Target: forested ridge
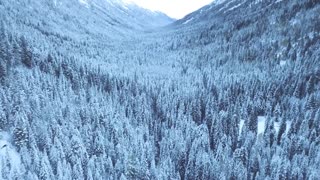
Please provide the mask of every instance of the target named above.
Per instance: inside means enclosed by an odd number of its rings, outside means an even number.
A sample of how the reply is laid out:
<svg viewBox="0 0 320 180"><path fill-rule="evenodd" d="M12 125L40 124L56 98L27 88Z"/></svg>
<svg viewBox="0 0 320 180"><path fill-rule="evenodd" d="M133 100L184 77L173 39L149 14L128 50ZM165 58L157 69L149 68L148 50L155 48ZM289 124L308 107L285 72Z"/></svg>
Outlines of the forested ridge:
<svg viewBox="0 0 320 180"><path fill-rule="evenodd" d="M119 19L100 19L100 10L81 5L72 6L65 0L57 1L68 5L58 6L54 3L18 0L14 2L0 0L0 179L16 179L37 180L56 179L60 180L73 179L86 180L114 179L316 179L320 177L320 22L320 2L313 0L292 1L288 0L276 1L238 0L213 3L164 28L150 29L134 25L139 30L131 30L132 21L127 24ZM41 5L41 9L35 9L36 5ZM82 10L83 16L76 9ZM79 1L71 0L71 4Z"/></svg>

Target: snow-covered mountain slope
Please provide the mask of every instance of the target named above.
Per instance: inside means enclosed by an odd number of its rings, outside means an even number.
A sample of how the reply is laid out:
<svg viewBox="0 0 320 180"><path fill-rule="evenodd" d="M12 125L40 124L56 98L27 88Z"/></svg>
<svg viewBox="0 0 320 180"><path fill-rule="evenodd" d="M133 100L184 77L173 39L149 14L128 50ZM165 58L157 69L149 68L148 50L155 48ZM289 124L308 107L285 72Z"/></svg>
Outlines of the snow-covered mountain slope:
<svg viewBox="0 0 320 180"><path fill-rule="evenodd" d="M6 132L4 132L0 131L0 169L2 169L3 174L0 174L0 179L7 179L7 178L16 176L20 175L22 169L21 168L21 160L20 156L16 150L10 142L11 140L10 135Z"/></svg>
<svg viewBox="0 0 320 180"><path fill-rule="evenodd" d="M24 36L33 47L34 53L41 54L47 53L53 50L55 51L86 62L99 64L96 61L113 61L115 56L122 56L122 47L126 46L126 50L129 47L135 48L133 42L141 34L145 32L167 24L174 20L159 12L155 12L141 8L139 6L120 0L54 0L46 1L30 0L26 1L22 0L13 1L5 0L0 0L0 14L1 20L8 30L17 37Z"/></svg>
<svg viewBox="0 0 320 180"><path fill-rule="evenodd" d="M193 13L169 26L161 28L153 28L154 13L120 1L92 0L56 0L50 1L28 0L0 0L0 132L6 132L0 140L0 179L46 180L145 179L315 179L320 178L320 60L319 22L320 2L313 0L294 1L220 0Z"/></svg>
<svg viewBox="0 0 320 180"><path fill-rule="evenodd" d="M131 28L144 29L159 27L167 25L173 22L174 20L164 14L160 12L156 12L142 8L134 3L128 2L124 0L80 0L79 2L89 9L98 9L102 11L106 11L108 14L108 16L113 18L122 23L122 25L127 26Z"/></svg>
<svg viewBox="0 0 320 180"><path fill-rule="evenodd" d="M44 1L32 0L26 1L20 0L14 1L2 0L0 6L1 11L0 16L9 21L16 19L11 24L16 27L12 30L16 29L21 32L20 27L24 25L31 27L48 34L58 34L70 37L77 35L80 36L84 34L97 35L99 36L104 35L111 37L117 36L128 31L140 30L146 30L154 28L158 26L163 26L172 22L174 20L163 14L147 10L133 4L129 4L120 0L52 0Z"/></svg>
<svg viewBox="0 0 320 180"><path fill-rule="evenodd" d="M272 1L250 0L217 0L208 5L203 7L197 11L193 12L177 22L179 24L184 24L188 19L192 18L196 21L193 23L197 23L207 21L212 21L217 18L223 18L229 15L240 19L242 14L246 16L253 16L255 15L250 13L255 12L263 11L263 9L278 3L281 1Z"/></svg>
<svg viewBox="0 0 320 180"><path fill-rule="evenodd" d="M310 52L319 48L318 40L320 37L320 26L319 15L320 17L319 3L313 0L297 1L284 0L278 1L268 0L264 1L258 0L231 0L229 1L216 1L188 15L184 18L175 22L172 26L172 29L180 31L180 36L184 36L184 38L179 38L179 42L183 47L206 46L212 46L212 50L216 48L221 49L221 46L227 47L231 54L231 59L235 59L249 61L270 57L279 63L291 61L303 56L309 51L309 55L314 54ZM239 48L247 52L243 56L239 55ZM220 47L213 45L218 43ZM261 54L262 58L258 58Z"/></svg>

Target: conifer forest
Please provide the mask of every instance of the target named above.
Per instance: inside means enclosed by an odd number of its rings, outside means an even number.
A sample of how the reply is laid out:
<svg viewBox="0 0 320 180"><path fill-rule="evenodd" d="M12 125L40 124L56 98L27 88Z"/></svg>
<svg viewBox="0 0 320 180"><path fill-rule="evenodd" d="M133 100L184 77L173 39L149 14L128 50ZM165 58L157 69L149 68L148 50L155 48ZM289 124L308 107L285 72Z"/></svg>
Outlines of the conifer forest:
<svg viewBox="0 0 320 180"><path fill-rule="evenodd" d="M0 0L0 180L239 180L320 180L320 0L216 0L179 20L173 19L162 13L148 10L121 0Z"/></svg>

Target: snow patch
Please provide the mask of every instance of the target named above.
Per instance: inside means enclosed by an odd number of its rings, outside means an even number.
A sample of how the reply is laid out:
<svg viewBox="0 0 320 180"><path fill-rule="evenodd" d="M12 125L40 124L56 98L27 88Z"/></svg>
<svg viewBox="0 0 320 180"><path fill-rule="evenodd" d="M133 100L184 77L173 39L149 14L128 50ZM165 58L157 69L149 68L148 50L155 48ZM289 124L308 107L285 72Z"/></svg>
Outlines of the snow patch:
<svg viewBox="0 0 320 180"><path fill-rule="evenodd" d="M229 2L224 5L226 6L224 6L218 10L218 12L222 11L222 10L227 8L229 4L230 4L235 0L233 0L229 1Z"/></svg>
<svg viewBox="0 0 320 180"><path fill-rule="evenodd" d="M259 116L258 119L258 134L263 134L265 129L266 123L266 117L264 116ZM274 122L274 128L276 132L277 133L278 133L281 125L281 122ZM288 132L291 126L291 121L287 121L286 124L286 129L285 133L289 133Z"/></svg>
<svg viewBox="0 0 320 180"><path fill-rule="evenodd" d="M214 3L216 5L224 3L226 0L215 0Z"/></svg>
<svg viewBox="0 0 320 180"><path fill-rule="evenodd" d="M285 66L287 63L287 61L281 60L280 62L280 66Z"/></svg>
<svg viewBox="0 0 320 180"><path fill-rule="evenodd" d="M275 121L274 126L276 133L278 133L281 125L281 122L276 122ZM289 132L291 125L291 121L287 121L286 124L286 129L285 133L287 134Z"/></svg>
<svg viewBox="0 0 320 180"><path fill-rule="evenodd" d="M1 163L7 159L10 163L12 169L15 169L16 172L20 172L21 168L20 169L21 161L19 153L14 149L10 142L11 137L10 136L7 132L0 132L0 163L3 164Z"/></svg>
<svg viewBox="0 0 320 180"><path fill-rule="evenodd" d="M286 121L286 129L285 133L287 134L289 131L291 127L292 122L290 121Z"/></svg>
<svg viewBox="0 0 320 180"><path fill-rule="evenodd" d="M239 127L239 134L241 134L242 129L244 125L245 120L240 120Z"/></svg>
<svg viewBox="0 0 320 180"><path fill-rule="evenodd" d="M86 7L89 8L89 5L88 0L79 0L80 3Z"/></svg>
<svg viewBox="0 0 320 180"><path fill-rule="evenodd" d="M300 21L296 19L294 19L290 21L289 22L291 26L299 25L300 23Z"/></svg>
<svg viewBox="0 0 320 180"><path fill-rule="evenodd" d="M263 134L265 129L266 121L266 117L264 116L258 116L258 125L257 134Z"/></svg>
<svg viewBox="0 0 320 180"><path fill-rule="evenodd" d="M257 122L258 120L257 129L257 135L262 134L264 133L266 126L266 117L264 116L258 116ZM278 133L281 125L281 122L274 122L274 128L276 132L277 133ZM240 120L239 127L239 134L241 134L241 132L245 123L245 120ZM287 134L289 132L291 125L291 121L287 121L286 124L286 129L285 133Z"/></svg>
<svg viewBox="0 0 320 180"><path fill-rule="evenodd" d="M129 9L127 6L123 5L122 4L122 8L126 10L130 10Z"/></svg>
<svg viewBox="0 0 320 180"><path fill-rule="evenodd" d="M280 128L281 124L280 122L274 122L274 128L277 133L278 133Z"/></svg>
<svg viewBox="0 0 320 180"><path fill-rule="evenodd" d="M234 6L230 8L223 13L225 13L229 11L231 11L239 7L243 4L245 3L241 3L239 4Z"/></svg>
<svg viewBox="0 0 320 180"><path fill-rule="evenodd" d="M183 23L184 25L187 24L193 20L193 17L187 20Z"/></svg>
<svg viewBox="0 0 320 180"><path fill-rule="evenodd" d="M130 1L127 0L126 0L122 1L122 3L120 5L123 9L128 10L129 10L128 6L137 5L135 3L129 0Z"/></svg>

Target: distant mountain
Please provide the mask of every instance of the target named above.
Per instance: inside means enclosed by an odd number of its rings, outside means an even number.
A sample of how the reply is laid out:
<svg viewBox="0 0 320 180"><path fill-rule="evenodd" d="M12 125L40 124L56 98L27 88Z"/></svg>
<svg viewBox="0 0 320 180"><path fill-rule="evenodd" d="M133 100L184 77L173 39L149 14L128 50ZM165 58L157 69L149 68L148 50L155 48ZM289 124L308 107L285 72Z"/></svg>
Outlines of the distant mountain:
<svg viewBox="0 0 320 180"><path fill-rule="evenodd" d="M173 32L177 29L180 31L180 35L185 34L184 38L179 38L179 43L183 47L206 46L210 46L214 49L218 48L216 45L219 44L219 49L223 47L227 49L230 57L227 59L253 60L269 58L279 60L288 60L293 61L307 55L317 56L313 51L320 48L319 42L320 34L320 22L317 18L320 16L319 5L316 1L310 0L299 1L281 0L273 1L275 0L236 0L222 1L216 1L188 15L184 18L175 22L172 26ZM239 53L239 49L243 49L243 54ZM220 55L225 53L220 52Z"/></svg>
<svg viewBox="0 0 320 180"><path fill-rule="evenodd" d="M7 21L14 26L13 30L16 30L22 32L19 28L23 25L29 26L50 34L54 33L63 34L69 37L75 36L75 34L82 36L84 34L99 35L103 34L109 36L114 37L129 31L153 29L158 26L164 26L174 21L170 18L162 13L150 11L133 4L129 4L119 0L50 0L46 1L30 0L27 1L21 0L14 1L2 0L0 6L0 15L3 20ZM15 21L10 20L15 19Z"/></svg>
<svg viewBox="0 0 320 180"><path fill-rule="evenodd" d="M142 27L148 28L153 27L153 28L165 26L175 21L175 19L170 18L170 17L163 13L158 11L153 11L146 9L142 8L139 6L133 3L131 3L127 4L122 2L122 6L128 14L129 15L134 18L135 22ZM126 21L127 20L125 18L124 21ZM129 18L127 21L130 21Z"/></svg>
<svg viewBox="0 0 320 180"><path fill-rule="evenodd" d="M140 179L144 180L163 179L200 180L231 179L319 179L320 172L320 3L316 0L218 0L168 25L173 20L162 14L143 9L135 5L116 0L0 0L0 179L47 180L61 180Z"/></svg>

